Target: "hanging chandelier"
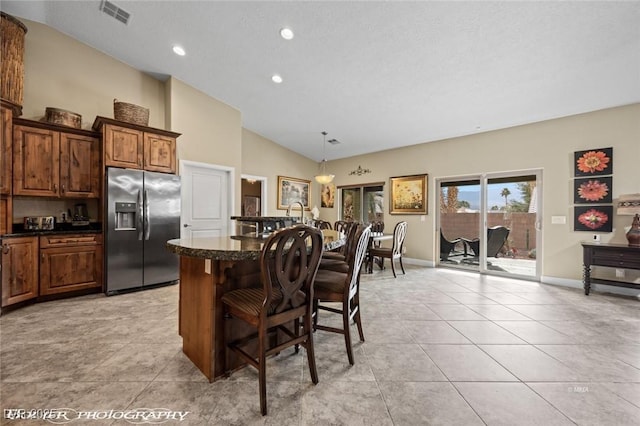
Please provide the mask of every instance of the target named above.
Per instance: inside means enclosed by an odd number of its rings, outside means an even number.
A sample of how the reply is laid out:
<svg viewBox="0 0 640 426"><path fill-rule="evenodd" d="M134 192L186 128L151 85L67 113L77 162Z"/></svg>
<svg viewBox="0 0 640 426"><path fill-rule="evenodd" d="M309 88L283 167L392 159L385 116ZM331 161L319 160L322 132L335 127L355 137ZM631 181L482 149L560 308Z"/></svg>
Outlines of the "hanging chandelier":
<svg viewBox="0 0 640 426"><path fill-rule="evenodd" d="M326 173L326 168L326 139L327 131L322 132L324 138L323 145L323 158L320 164L320 174L316 175L315 178L316 181L321 184L327 184L333 181L335 175Z"/></svg>

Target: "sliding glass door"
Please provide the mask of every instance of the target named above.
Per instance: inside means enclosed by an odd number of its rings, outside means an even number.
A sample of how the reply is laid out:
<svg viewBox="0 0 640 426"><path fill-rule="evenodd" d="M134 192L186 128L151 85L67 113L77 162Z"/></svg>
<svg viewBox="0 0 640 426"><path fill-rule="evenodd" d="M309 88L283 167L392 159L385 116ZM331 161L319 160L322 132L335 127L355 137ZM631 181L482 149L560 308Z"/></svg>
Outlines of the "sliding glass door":
<svg viewBox="0 0 640 426"><path fill-rule="evenodd" d="M533 279L539 279L540 238L541 170L522 172L496 173L462 179L439 179L440 199L440 210L438 221L440 245L440 266L444 266L475 270L485 273L514 276Z"/></svg>
<svg viewBox="0 0 640 426"><path fill-rule="evenodd" d="M439 217L440 261L440 265L479 271L479 258L474 257L470 247L473 241L479 241L481 210L481 181L479 176L460 179L453 179L440 182L440 212Z"/></svg>

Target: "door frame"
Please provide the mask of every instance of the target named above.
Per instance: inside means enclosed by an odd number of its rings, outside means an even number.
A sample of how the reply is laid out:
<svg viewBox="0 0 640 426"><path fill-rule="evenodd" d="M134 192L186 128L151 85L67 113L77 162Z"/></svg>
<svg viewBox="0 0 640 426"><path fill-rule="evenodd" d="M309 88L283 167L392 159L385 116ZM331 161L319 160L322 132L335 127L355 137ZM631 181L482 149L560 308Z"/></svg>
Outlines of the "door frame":
<svg viewBox="0 0 640 426"><path fill-rule="evenodd" d="M261 208L262 216L268 216L267 205L267 184L268 178L264 176L260 176L247 174L241 174L241 179L245 179L250 180L248 179L259 181L261 182Z"/></svg>
<svg viewBox="0 0 640 426"><path fill-rule="evenodd" d="M197 162L189 160L180 160L179 161L179 174L182 175L182 172L187 168L194 167L208 169L214 171L227 173L227 194L228 198L227 213L227 234L230 235L232 228L232 222L230 218L233 214L235 203L235 168L232 167L208 163ZM192 201L184 198L186 195L184 191L181 191L181 205L185 205L184 203ZM182 230L182 225L185 221L181 210L181 228Z"/></svg>
<svg viewBox="0 0 640 426"><path fill-rule="evenodd" d="M543 212L542 199L543 171L540 167L535 169L529 169L500 172L485 173L481 175L481 203L480 228L482 233L480 237L485 245L487 241L488 207L486 192L490 179L504 178L531 175L536 176L536 219L534 228L536 231L536 261L535 274L532 276L489 270L487 266L486 246L481 252L480 261L480 272L486 274L512 277L527 280L531 280L540 281L542 270L542 256L543 252L542 239L542 210Z"/></svg>
<svg viewBox="0 0 640 426"><path fill-rule="evenodd" d="M454 181L478 181L478 185L480 186L480 213L482 213L484 191L482 191L482 184L484 175L480 174L471 174L467 175L459 175L434 178L435 188L434 193L436 197L435 203L436 207L440 205L441 188L442 183ZM436 266L449 267L456 269L456 267L445 265L441 265L440 254L440 248L441 216L440 207L438 207L436 211L434 241L435 245L434 258L434 263ZM472 268L458 268L461 270L473 272L482 272L479 264L478 269ZM483 215L479 214L479 230L482 230ZM448 236L449 238L453 238L453 236Z"/></svg>
<svg viewBox="0 0 640 426"><path fill-rule="evenodd" d="M440 189L443 182L462 180L479 180L480 188L480 212L479 219L480 239L486 244L487 239L488 207L486 190L489 180L498 178L509 177L515 177L525 175L536 175L536 219L535 223L536 237L536 270L533 276L516 274L512 273L489 270L487 266L486 248L482 250L479 262L478 272L482 274L494 275L518 278L520 279L540 281L542 274L542 260L543 240L542 223L543 199L542 195L543 191L543 169L539 168L529 169L454 176L440 177L435 179L435 183L436 205L439 205ZM436 266L440 266L440 241L439 236L441 228L441 219L439 209L435 222L435 241L434 262ZM467 269L460 269L463 270L473 272L473 270Z"/></svg>

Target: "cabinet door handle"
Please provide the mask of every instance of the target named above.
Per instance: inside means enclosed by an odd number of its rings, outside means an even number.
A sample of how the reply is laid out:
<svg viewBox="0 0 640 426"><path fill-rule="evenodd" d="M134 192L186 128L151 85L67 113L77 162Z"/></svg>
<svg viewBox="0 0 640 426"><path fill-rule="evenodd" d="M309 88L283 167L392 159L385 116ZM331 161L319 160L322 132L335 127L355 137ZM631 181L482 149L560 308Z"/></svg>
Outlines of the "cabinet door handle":
<svg viewBox="0 0 640 426"><path fill-rule="evenodd" d="M56 184L53 185L54 193L57 193L58 191L58 185Z"/></svg>
<svg viewBox="0 0 640 426"><path fill-rule="evenodd" d="M42 260L45 260L45 253L43 253L41 254Z"/></svg>
<svg viewBox="0 0 640 426"><path fill-rule="evenodd" d="M5 244L3 246L3 254L5 254L9 253L9 252L11 248L9 245Z"/></svg>
<svg viewBox="0 0 640 426"><path fill-rule="evenodd" d="M65 186L63 183L61 186L61 193L63 193L64 195L65 190Z"/></svg>

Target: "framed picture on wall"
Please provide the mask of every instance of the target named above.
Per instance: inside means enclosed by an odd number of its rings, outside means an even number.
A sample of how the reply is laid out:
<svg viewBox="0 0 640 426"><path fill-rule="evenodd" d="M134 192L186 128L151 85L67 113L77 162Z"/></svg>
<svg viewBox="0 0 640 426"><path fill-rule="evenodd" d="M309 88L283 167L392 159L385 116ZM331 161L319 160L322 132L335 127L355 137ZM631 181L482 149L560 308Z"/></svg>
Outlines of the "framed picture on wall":
<svg viewBox="0 0 640 426"><path fill-rule="evenodd" d="M306 210L310 210L310 189L311 182L312 181L282 176L278 176L277 195L277 209L287 209L292 203L301 202Z"/></svg>
<svg viewBox="0 0 640 426"><path fill-rule="evenodd" d="M574 166L575 170L574 175L576 177L595 176L604 175L609 175L613 174L613 147L602 148L579 151L574 152Z"/></svg>
<svg viewBox="0 0 640 426"><path fill-rule="evenodd" d="M574 179L574 204L612 204L612 176L607 177L579 178Z"/></svg>
<svg viewBox="0 0 640 426"><path fill-rule="evenodd" d="M574 231L603 232L612 232L612 223L613 207L612 205L602 206L595 205L597 206L574 206Z"/></svg>
<svg viewBox="0 0 640 426"><path fill-rule="evenodd" d="M327 184L322 184L321 191L321 207L326 208L333 208L335 199L335 184L331 183Z"/></svg>
<svg viewBox="0 0 640 426"><path fill-rule="evenodd" d="M427 214L427 174L419 175L396 177L390 177L390 214Z"/></svg>

